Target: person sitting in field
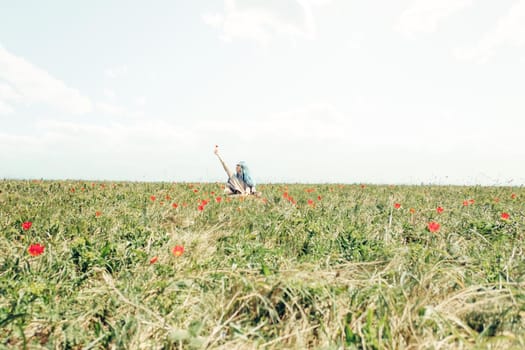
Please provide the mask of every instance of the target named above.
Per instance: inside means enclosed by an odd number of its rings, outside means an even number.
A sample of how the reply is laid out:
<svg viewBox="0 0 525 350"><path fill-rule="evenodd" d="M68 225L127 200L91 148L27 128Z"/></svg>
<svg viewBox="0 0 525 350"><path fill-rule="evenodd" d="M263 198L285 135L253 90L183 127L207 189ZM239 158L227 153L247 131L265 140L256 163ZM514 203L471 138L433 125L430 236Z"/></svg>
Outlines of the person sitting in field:
<svg viewBox="0 0 525 350"><path fill-rule="evenodd" d="M241 161L236 164L236 173L231 172L219 154L218 147L219 146L215 146L214 152L219 159L228 176L228 180L226 184L225 192L228 194L240 194L244 195L251 194L257 194L255 186L255 182L252 177L249 169L245 162Z"/></svg>

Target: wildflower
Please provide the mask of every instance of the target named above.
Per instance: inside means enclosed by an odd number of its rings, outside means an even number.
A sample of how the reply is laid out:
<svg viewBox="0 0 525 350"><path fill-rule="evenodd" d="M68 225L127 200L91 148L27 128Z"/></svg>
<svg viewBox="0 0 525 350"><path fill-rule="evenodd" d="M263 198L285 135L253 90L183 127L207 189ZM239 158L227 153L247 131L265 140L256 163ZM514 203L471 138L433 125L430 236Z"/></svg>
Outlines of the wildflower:
<svg viewBox="0 0 525 350"><path fill-rule="evenodd" d="M173 203L172 206L172 207L176 209L178 206L178 204L177 203Z"/></svg>
<svg viewBox="0 0 525 350"><path fill-rule="evenodd" d="M43 245L37 244L31 244L28 249L28 253L33 256L38 256L42 254L44 252L45 248Z"/></svg>
<svg viewBox="0 0 525 350"><path fill-rule="evenodd" d="M401 204L399 203L395 203L394 206L395 209L400 209L401 208Z"/></svg>
<svg viewBox="0 0 525 350"><path fill-rule="evenodd" d="M289 197L289 196L288 192L284 192L283 194L283 198L286 199L290 198Z"/></svg>
<svg viewBox="0 0 525 350"><path fill-rule="evenodd" d="M494 197L494 202L497 203L499 203L500 200L497 196L495 199Z"/></svg>
<svg viewBox="0 0 525 350"><path fill-rule="evenodd" d="M321 195L320 195L317 197L318 201L321 201L322 199Z"/></svg>
<svg viewBox="0 0 525 350"><path fill-rule="evenodd" d="M436 210L438 214L439 214L443 213L444 209L440 206L438 206Z"/></svg>
<svg viewBox="0 0 525 350"><path fill-rule="evenodd" d="M182 255L184 252L184 247L180 245L176 245L172 250L173 255L177 256L177 257Z"/></svg>
<svg viewBox="0 0 525 350"><path fill-rule="evenodd" d="M316 206L315 205L314 201L312 199L308 199L307 204L312 207Z"/></svg>
<svg viewBox="0 0 525 350"><path fill-rule="evenodd" d="M198 193L198 189L193 189L194 194L195 193Z"/></svg>
<svg viewBox="0 0 525 350"><path fill-rule="evenodd" d="M151 194L150 199L151 201L155 201L156 200L156 196L152 195Z"/></svg>
<svg viewBox="0 0 525 350"><path fill-rule="evenodd" d="M506 220L507 220L511 217L510 216L507 212L503 212L502 214L501 212L501 219Z"/></svg>
<svg viewBox="0 0 525 350"><path fill-rule="evenodd" d="M511 194L511 199L514 199L518 196L514 193Z"/></svg>
<svg viewBox="0 0 525 350"><path fill-rule="evenodd" d="M310 193L314 192L314 189L313 188L310 188L306 189L307 194L308 193Z"/></svg>
<svg viewBox="0 0 525 350"><path fill-rule="evenodd" d="M158 260L158 256L154 256L154 257L150 259L150 264L153 264L157 262Z"/></svg>
<svg viewBox="0 0 525 350"><path fill-rule="evenodd" d="M463 206L468 206L469 204L470 203L466 200L463 201Z"/></svg>
<svg viewBox="0 0 525 350"><path fill-rule="evenodd" d="M440 224L436 222L432 221L427 224L427 227L429 231L434 233L440 230Z"/></svg>
<svg viewBox="0 0 525 350"><path fill-rule="evenodd" d="M32 222L31 221L27 221L23 223L22 222L22 226L23 230L27 231L28 230L31 228L32 224Z"/></svg>
<svg viewBox="0 0 525 350"><path fill-rule="evenodd" d="M172 198L168 195L166 195L165 198L166 201L170 201L171 199Z"/></svg>
<svg viewBox="0 0 525 350"><path fill-rule="evenodd" d="M411 214L414 214L416 210L414 208L410 208L410 210L409 210Z"/></svg>
<svg viewBox="0 0 525 350"><path fill-rule="evenodd" d="M215 199L217 203L221 203L222 199L223 198L219 196L215 198Z"/></svg>
<svg viewBox="0 0 525 350"><path fill-rule="evenodd" d="M202 204L198 206L198 210L201 211L203 211L205 207L205 205L202 205Z"/></svg>
<svg viewBox="0 0 525 350"><path fill-rule="evenodd" d="M101 211L96 211L95 214L96 217L100 217L102 215Z"/></svg>
<svg viewBox="0 0 525 350"><path fill-rule="evenodd" d="M470 199L469 202L470 205L472 205L476 202L475 201L474 199Z"/></svg>

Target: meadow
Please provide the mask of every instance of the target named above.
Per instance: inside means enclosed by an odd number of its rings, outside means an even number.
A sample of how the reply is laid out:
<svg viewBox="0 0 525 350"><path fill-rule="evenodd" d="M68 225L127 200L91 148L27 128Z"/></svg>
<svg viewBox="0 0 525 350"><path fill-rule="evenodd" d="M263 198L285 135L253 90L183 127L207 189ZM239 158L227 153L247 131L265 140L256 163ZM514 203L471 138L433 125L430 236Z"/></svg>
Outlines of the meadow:
<svg viewBox="0 0 525 350"><path fill-rule="evenodd" d="M221 184L101 182L79 181L27 181L1 180L0 191L0 348L55 349L520 349L525 348L525 189L518 187L402 186L347 184L268 184L259 186L262 197L225 197Z"/></svg>

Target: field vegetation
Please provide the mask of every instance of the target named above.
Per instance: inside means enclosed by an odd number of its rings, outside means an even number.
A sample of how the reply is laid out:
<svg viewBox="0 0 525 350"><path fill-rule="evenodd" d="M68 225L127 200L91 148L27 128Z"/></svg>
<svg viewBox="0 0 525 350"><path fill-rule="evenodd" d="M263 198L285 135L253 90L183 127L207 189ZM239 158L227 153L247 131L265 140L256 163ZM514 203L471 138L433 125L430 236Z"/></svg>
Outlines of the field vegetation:
<svg viewBox="0 0 525 350"><path fill-rule="evenodd" d="M2 180L0 184L0 348L57 349L470 349L525 349L525 189L516 187L403 186L346 184L270 184L258 186L262 197L224 197L221 184L99 182L79 181L26 181Z"/></svg>

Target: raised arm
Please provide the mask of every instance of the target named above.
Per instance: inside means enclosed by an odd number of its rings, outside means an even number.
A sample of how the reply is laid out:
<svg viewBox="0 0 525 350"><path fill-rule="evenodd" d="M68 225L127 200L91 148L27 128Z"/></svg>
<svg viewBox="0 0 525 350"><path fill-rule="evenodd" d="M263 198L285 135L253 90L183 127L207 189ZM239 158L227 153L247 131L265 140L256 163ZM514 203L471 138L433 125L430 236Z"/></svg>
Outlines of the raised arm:
<svg viewBox="0 0 525 350"><path fill-rule="evenodd" d="M218 146L216 145L214 149L214 152L216 156L217 156L221 163L228 176L228 178L232 178L234 175L233 173L228 167L222 158L219 153Z"/></svg>

